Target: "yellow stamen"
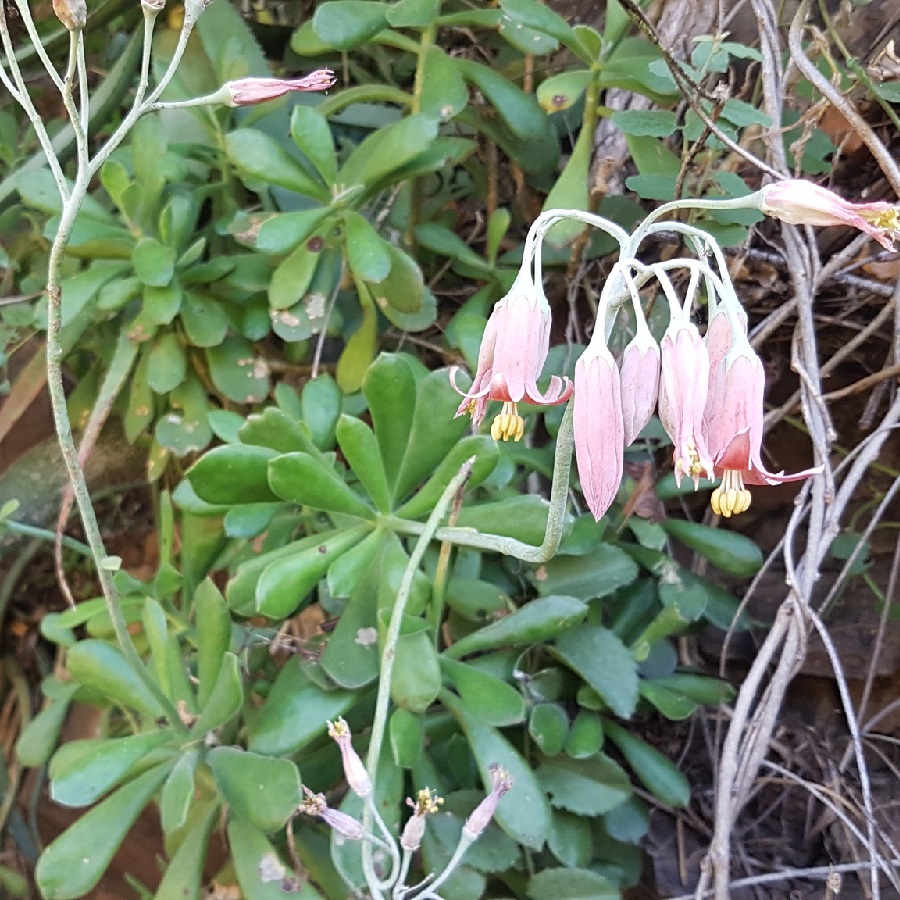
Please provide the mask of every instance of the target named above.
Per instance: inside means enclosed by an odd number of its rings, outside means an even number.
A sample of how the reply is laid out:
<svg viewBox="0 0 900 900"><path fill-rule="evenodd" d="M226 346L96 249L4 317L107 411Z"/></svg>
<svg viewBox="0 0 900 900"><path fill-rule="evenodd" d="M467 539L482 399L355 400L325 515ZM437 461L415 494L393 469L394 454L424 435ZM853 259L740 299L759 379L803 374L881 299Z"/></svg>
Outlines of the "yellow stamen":
<svg viewBox="0 0 900 900"><path fill-rule="evenodd" d="M752 495L744 486L741 471L725 469L721 485L713 491L710 501L713 512L726 518L745 512L750 507Z"/></svg>
<svg viewBox="0 0 900 900"><path fill-rule="evenodd" d="M524 419L517 413L517 406L515 402L504 402L501 413L494 418L491 428L491 436L495 441L512 439L518 442L524 434Z"/></svg>
<svg viewBox="0 0 900 900"><path fill-rule="evenodd" d="M900 228L900 213L895 206L890 209L877 212L863 212L862 216L876 227L882 229L891 234L896 234Z"/></svg>
<svg viewBox="0 0 900 900"><path fill-rule="evenodd" d="M415 815L422 816L435 813L439 811L439 807L444 803L444 799L426 787L417 793L417 797L415 802L407 798L407 804L413 808Z"/></svg>

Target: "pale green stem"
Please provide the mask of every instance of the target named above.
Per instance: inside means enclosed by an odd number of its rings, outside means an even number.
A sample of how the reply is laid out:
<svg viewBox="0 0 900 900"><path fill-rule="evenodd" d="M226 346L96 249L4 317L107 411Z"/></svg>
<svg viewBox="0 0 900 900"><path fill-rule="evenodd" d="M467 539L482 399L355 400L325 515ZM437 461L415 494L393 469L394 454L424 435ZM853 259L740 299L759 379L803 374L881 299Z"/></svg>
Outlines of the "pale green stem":
<svg viewBox="0 0 900 900"><path fill-rule="evenodd" d="M598 215L574 209L552 209L541 213L532 225L529 234L542 228L544 233L556 222L567 218L582 222L601 229L610 235L624 248L631 239L631 235L616 223ZM553 220L547 225L547 220Z"/></svg>
<svg viewBox="0 0 900 900"><path fill-rule="evenodd" d="M70 192L46 131L29 97L15 59L4 17L0 16L0 34L14 80L20 92L18 99L35 128L60 191L63 202L58 228L51 246L48 262L47 289L48 300L47 365L48 387L59 444L83 522L86 538L98 570L98 578L118 643L130 667L155 698L175 732L187 732L173 704L144 666L128 632L111 572L106 565L107 556L83 472L80 466L68 416L62 376L62 356L61 333L62 313L61 264L75 222L88 190L91 179L102 163L123 139L146 107L135 104L116 131L93 160L89 160L87 138L82 126L82 116L88 109L85 85L86 77L80 35L70 44L70 72L73 58L83 92L81 114L75 107L71 92L72 79L68 78L65 85L49 64L23 0L16 1L37 50L62 94L75 136L78 149L77 175ZM151 99L155 100L171 78L183 54L189 28L185 27L166 75L157 87ZM145 31L145 42L151 35Z"/></svg>
<svg viewBox="0 0 900 900"><path fill-rule="evenodd" d="M453 499L470 475L474 457L465 463L444 490L427 521L412 552L397 594L387 631L382 655L372 732L367 755L367 769L373 784L372 798L375 794L375 787L389 708L392 673L402 620L409 597L413 579L430 542L435 536L439 523L444 517ZM380 883L374 871L371 847L364 845L362 849L363 871L373 898L381 897ZM364 807L363 822L364 830L370 831L375 808L373 800Z"/></svg>
<svg viewBox="0 0 900 900"><path fill-rule="evenodd" d="M85 170L88 164L88 152L87 134L82 126L83 120L82 113L87 107L87 101L85 95L81 96L81 113L77 108L74 101L73 91L76 73L79 77L80 89L85 91L84 84L86 80L83 68L79 68L79 44L83 48L83 44L81 32L70 32L70 38L69 61L65 80L61 92L61 97L72 126L76 143L78 172ZM78 209L82 201L77 201ZM68 202L77 202L72 199Z"/></svg>
<svg viewBox="0 0 900 900"><path fill-rule="evenodd" d="M81 117L80 122L82 132L87 134L90 118L90 98L88 86L87 70L83 35L79 33L77 44L77 67L79 79L79 97L80 113Z"/></svg>
<svg viewBox="0 0 900 900"><path fill-rule="evenodd" d="M61 261L89 182L86 171L80 168L69 200L64 204L57 231L49 254L47 287L48 303L47 359L48 388L58 440L82 519L86 538L96 564L98 577L116 637L123 653L130 666L158 702L173 729L186 733L187 729L182 723L173 704L143 664L131 639L119 601L112 573L104 565L107 556L85 478L79 462L68 416L62 375L61 310L62 296L60 278Z"/></svg>
<svg viewBox="0 0 900 900"><path fill-rule="evenodd" d="M136 102L118 127L90 162L89 173L92 178L119 145L140 117L150 111L175 74L186 47L193 25L186 19L178 38L178 42L168 68L150 95L139 106ZM145 31L145 42L152 38L152 30Z"/></svg>
<svg viewBox="0 0 900 900"><path fill-rule="evenodd" d="M0 39L9 64L11 79L16 89L9 90L21 106L34 127L37 138L46 157L61 197L65 203L69 196L68 186L58 159L53 149L51 140L42 120L36 110L31 99L17 62L4 15L0 15Z"/></svg>
<svg viewBox="0 0 900 900"><path fill-rule="evenodd" d="M134 105L142 105L149 83L153 31L158 11L148 11L144 7L144 39L140 70L139 81L135 97Z"/></svg>
<svg viewBox="0 0 900 900"><path fill-rule="evenodd" d="M441 900L441 898L434 892L447 881L462 860L467 850L477 838L470 833L464 827L461 832L459 843L442 874L437 878L420 893L414 894L415 900Z"/></svg>
<svg viewBox="0 0 900 900"><path fill-rule="evenodd" d="M52 543L56 538L55 533L48 529L41 528L10 520L0 519L0 531L5 529L11 532L42 539ZM75 539L64 535L61 539L62 545L76 551L85 556L92 557L92 552L89 546Z"/></svg>
<svg viewBox="0 0 900 900"><path fill-rule="evenodd" d="M30 12L27 0L14 0L19 13L21 21L25 28L29 38L35 49L36 53L54 84L61 93L64 89L63 82L44 48ZM13 65L12 57L9 64Z"/></svg>
<svg viewBox="0 0 900 900"><path fill-rule="evenodd" d="M383 880L377 880L378 888L382 890L389 888L396 880L400 863L400 857L396 842L394 837L388 828L379 812L375 803L374 791L367 796L364 811L364 822L366 813L369 809L384 839L378 843L391 856L391 869L387 878Z"/></svg>
<svg viewBox="0 0 900 900"><path fill-rule="evenodd" d="M401 900L410 889L406 887L405 883L409 870L413 854L410 850L404 849L399 873L393 889L392 896L393 900Z"/></svg>
<svg viewBox="0 0 900 900"><path fill-rule="evenodd" d="M755 209L760 210L764 195L764 191L758 191L742 197L722 199L700 198L686 198L672 201L661 206L647 215L631 235L632 244L636 248L648 233L648 227L665 215L683 209L713 210L712 211L735 209ZM670 227L681 223L671 222Z"/></svg>
<svg viewBox="0 0 900 900"><path fill-rule="evenodd" d="M437 528L433 533L434 539L476 549L512 556L529 563L544 563L556 554L564 531L573 445L573 406L570 401L565 410L557 437L547 523L544 541L537 547L508 537L483 533L475 529L456 527ZM385 526L398 533L413 535L424 535L429 526L392 516L385 516L380 520Z"/></svg>

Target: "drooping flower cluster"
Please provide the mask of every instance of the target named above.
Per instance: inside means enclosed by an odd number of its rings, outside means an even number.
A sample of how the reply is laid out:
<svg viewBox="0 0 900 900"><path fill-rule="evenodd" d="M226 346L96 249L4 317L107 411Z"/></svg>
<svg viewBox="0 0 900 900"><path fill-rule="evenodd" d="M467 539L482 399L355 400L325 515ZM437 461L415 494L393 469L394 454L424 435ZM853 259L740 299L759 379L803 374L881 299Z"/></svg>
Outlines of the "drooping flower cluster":
<svg viewBox="0 0 900 900"><path fill-rule="evenodd" d="M494 440L520 440L526 427L517 403L560 404L574 394L573 427L577 470L588 507L597 520L603 516L619 490L624 468L624 449L636 439L655 411L673 444L673 466L677 483L688 476L698 488L701 479L722 479L710 498L714 513L727 517L746 511L752 498L745 485L769 485L802 479L822 470L819 466L794 474L768 471L762 461L764 368L748 340L746 316L738 301L718 246L708 242L719 262L715 270L697 258L646 265L633 258L622 259L613 267L601 295L593 339L575 364L574 382L553 375L545 394L536 386L548 354L551 311L541 288L540 257L528 252L537 231L533 226L522 267L509 293L496 304L485 330L473 384L467 393L457 386L457 368L450 370L451 384L464 397L456 415L470 413L476 426L484 419L490 399L504 403L490 430ZM850 224L872 235L886 248L900 231L898 208L887 203L851 204L817 185L786 180L762 189L747 203L793 224ZM659 344L653 339L643 315L639 289L655 278L669 303L669 324ZM637 332L616 362L607 340L620 302L631 295ZM710 318L703 336L692 316L702 282ZM668 272L679 267L690 273L684 298L679 298Z"/></svg>

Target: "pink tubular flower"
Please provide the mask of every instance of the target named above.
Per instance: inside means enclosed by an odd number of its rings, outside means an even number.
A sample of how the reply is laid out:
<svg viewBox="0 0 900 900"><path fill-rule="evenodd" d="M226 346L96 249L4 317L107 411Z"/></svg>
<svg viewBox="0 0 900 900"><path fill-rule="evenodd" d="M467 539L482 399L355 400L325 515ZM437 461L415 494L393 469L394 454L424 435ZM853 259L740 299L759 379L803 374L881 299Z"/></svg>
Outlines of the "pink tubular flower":
<svg viewBox="0 0 900 900"><path fill-rule="evenodd" d="M476 839L481 835L491 821L501 797L512 788L512 780L507 772L500 766L495 764L489 768L492 784L492 788L490 792L479 804L467 819L463 829L470 839Z"/></svg>
<svg viewBox="0 0 900 900"><path fill-rule="evenodd" d="M299 806L299 811L312 816L320 817L330 827L345 838L351 840L361 840L365 833L361 823L346 813L329 807L323 794L316 794L305 786L303 788L306 798Z"/></svg>
<svg viewBox="0 0 900 900"><path fill-rule="evenodd" d="M764 213L789 223L819 226L848 225L870 235L889 251L894 249L893 238L900 235L900 207L883 201L864 203L852 203L823 187L802 179L789 179L776 182L761 189L762 198L759 208Z"/></svg>
<svg viewBox="0 0 900 900"><path fill-rule="evenodd" d="M763 409L765 373L761 362L744 334L733 335L733 346L720 360L711 374L706 419L709 450L713 459L716 477L722 477L722 484L712 492L711 505L714 512L727 518L748 510L752 496L744 484L768 485L801 480L822 470L821 466L790 475L767 472L761 460L761 446L763 434Z"/></svg>
<svg viewBox="0 0 900 900"><path fill-rule="evenodd" d="M629 446L638 436L652 416L657 402L660 372L660 349L647 328L640 329L624 351L621 364L621 401L624 426L624 445Z"/></svg>
<svg viewBox="0 0 900 900"><path fill-rule="evenodd" d="M235 107L258 104L272 100L294 91L308 92L326 90L333 86L336 80L333 71L321 68L302 78L295 79L261 78L250 77L227 82L225 88L230 96L229 106Z"/></svg>
<svg viewBox="0 0 900 900"><path fill-rule="evenodd" d="M703 418L709 389L709 359L707 350L695 325L685 316L673 316L661 342L661 373L659 397L659 415L661 423L674 443L674 473L678 486L684 474L693 479L697 488L701 474L713 479L713 465L707 445Z"/></svg>
<svg viewBox="0 0 900 900"><path fill-rule="evenodd" d="M341 753L345 777L350 788L360 797L366 797L372 792L372 783L363 763L351 743L352 734L349 727L344 719L340 717L334 722L328 721L328 734L336 742Z"/></svg>
<svg viewBox="0 0 900 900"><path fill-rule="evenodd" d="M577 361L575 366L574 435L577 466L583 494L591 512L598 521L610 506L618 491L623 475L623 455L625 428L623 423L620 373L608 349L604 346L595 346L592 342Z"/></svg>
<svg viewBox="0 0 900 900"><path fill-rule="evenodd" d="M524 421L518 413L517 404L523 400L535 404L557 404L565 402L572 394L573 386L569 379L553 376L545 395L539 391L536 383L548 354L550 323L550 310L542 291L535 284L530 272L524 265L508 294L496 303L486 326L480 349L476 374L470 390L466 393L456 386L457 366L450 370L450 380L453 387L464 398L455 415L470 413L476 426L483 421L489 400L498 400L504 403L501 413L495 418L491 431L495 440L521 439L524 429Z"/></svg>

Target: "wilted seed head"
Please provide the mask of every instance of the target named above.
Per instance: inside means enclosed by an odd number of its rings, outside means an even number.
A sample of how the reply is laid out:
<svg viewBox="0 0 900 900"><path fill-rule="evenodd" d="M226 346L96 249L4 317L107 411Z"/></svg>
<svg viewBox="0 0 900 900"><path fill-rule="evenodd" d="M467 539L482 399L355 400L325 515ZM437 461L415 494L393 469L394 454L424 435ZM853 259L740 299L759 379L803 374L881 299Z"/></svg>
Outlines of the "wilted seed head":
<svg viewBox="0 0 900 900"><path fill-rule="evenodd" d="M141 0L141 6L145 13L155 17L165 6L167 0Z"/></svg>

